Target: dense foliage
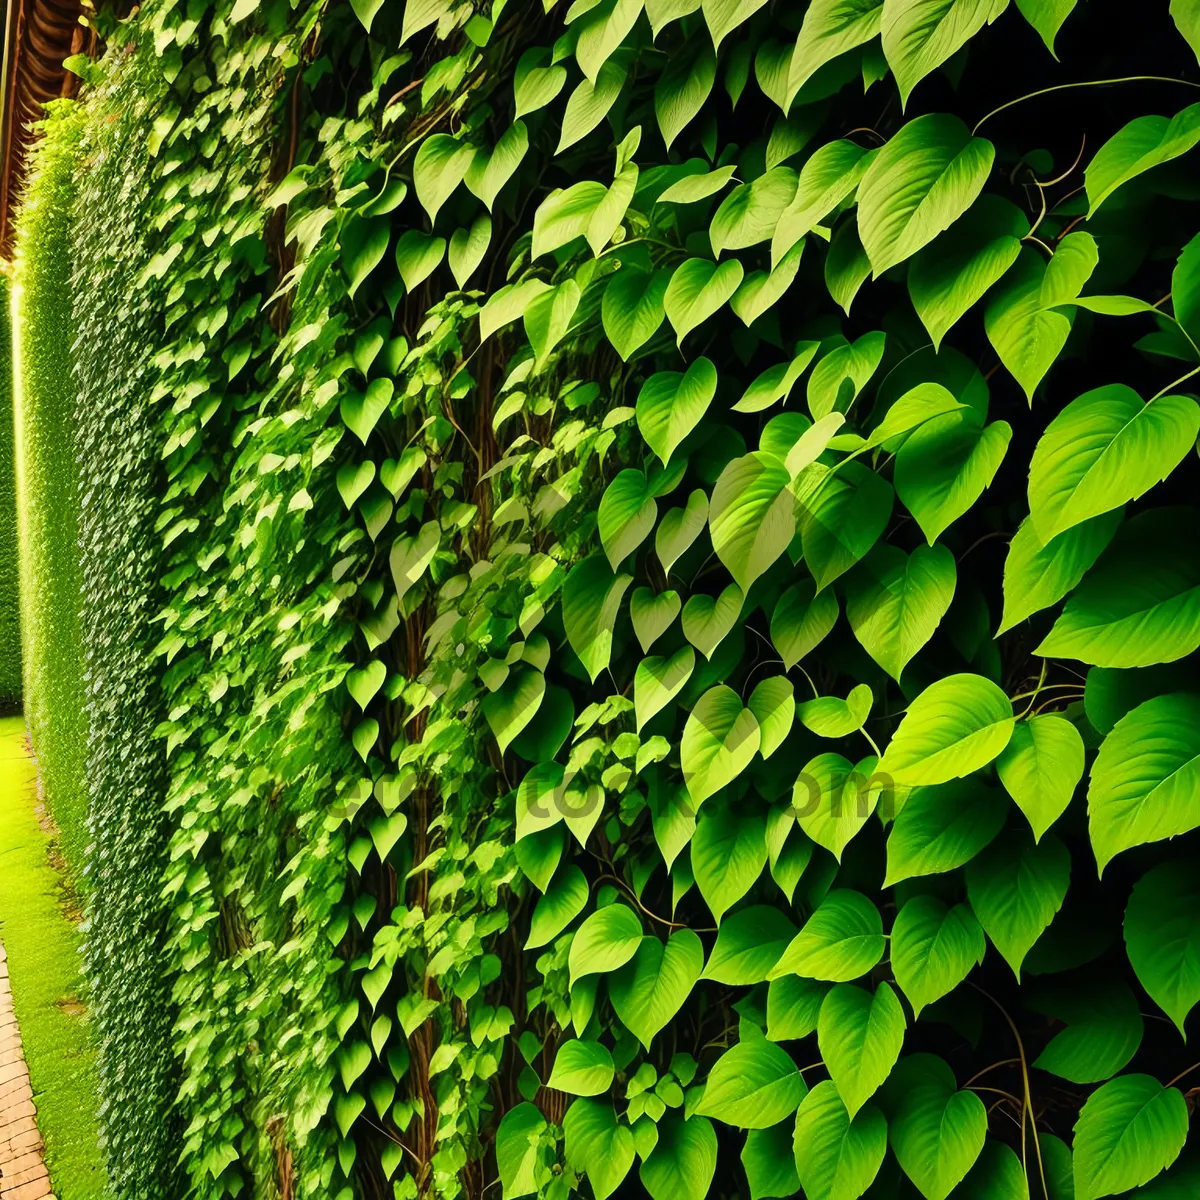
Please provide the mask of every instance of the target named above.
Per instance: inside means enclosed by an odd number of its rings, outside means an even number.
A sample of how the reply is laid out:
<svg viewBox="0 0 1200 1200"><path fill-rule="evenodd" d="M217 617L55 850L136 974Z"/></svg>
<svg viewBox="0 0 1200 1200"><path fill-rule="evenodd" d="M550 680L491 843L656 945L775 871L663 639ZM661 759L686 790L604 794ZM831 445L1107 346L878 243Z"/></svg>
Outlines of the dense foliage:
<svg viewBox="0 0 1200 1200"><path fill-rule="evenodd" d="M111 50L48 127L21 244L52 244L32 197L69 185L70 334L80 531L85 603L60 581L37 603L75 605L84 633L94 891L89 956L102 1033L110 1173L118 1196L538 1196L984 1198L1188 1195L1199 1187L1184 1032L1197 999L1200 572L1196 559L1200 256L1196 222L1200 10L1182 0L1147 6L1136 24L1106 0L579 0L542 6L426 0L190 5L154 0L124 24L101 23ZM18 305L23 378L53 337Z"/></svg>
<svg viewBox="0 0 1200 1200"><path fill-rule="evenodd" d="M71 309L69 230L76 186L74 163L80 122L64 119L57 136L36 146L32 178L20 200L12 277L13 401L24 712L39 764L39 788L62 832L62 847L78 881L87 842L84 763L86 737L80 621L81 591L76 492L80 469L75 454L74 395L70 369Z"/></svg>
<svg viewBox="0 0 1200 1200"><path fill-rule="evenodd" d="M7 277L0 277L0 709L18 707L21 693L21 667L18 545L13 452L11 338L8 318L9 292Z"/></svg>

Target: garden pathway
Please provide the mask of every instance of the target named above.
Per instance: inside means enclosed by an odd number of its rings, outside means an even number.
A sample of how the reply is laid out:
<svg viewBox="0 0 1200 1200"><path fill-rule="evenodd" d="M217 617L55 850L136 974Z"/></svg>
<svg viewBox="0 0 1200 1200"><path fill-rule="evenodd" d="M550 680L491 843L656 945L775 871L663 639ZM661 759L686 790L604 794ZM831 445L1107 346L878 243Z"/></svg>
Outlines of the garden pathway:
<svg viewBox="0 0 1200 1200"><path fill-rule="evenodd" d="M42 1141L36 1125L36 1113L30 1081L14 1013L5 950L0 944L0 1200L53 1200L49 1177L42 1155Z"/></svg>

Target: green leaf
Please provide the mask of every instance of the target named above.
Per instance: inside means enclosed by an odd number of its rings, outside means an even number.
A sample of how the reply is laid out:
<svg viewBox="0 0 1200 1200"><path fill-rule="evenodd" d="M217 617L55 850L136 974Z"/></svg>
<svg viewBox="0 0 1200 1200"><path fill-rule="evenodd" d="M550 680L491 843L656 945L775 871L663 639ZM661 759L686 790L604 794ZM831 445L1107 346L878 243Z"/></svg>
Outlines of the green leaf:
<svg viewBox="0 0 1200 1200"><path fill-rule="evenodd" d="M368 33L370 32L374 17L382 6L384 0L351 0L351 7ZM238 5L231 16L231 20L236 21L240 15L238 10L243 6ZM252 12L257 6L257 0L254 0L254 6L249 11ZM250 15L247 11L244 15Z"/></svg>
<svg viewBox="0 0 1200 1200"><path fill-rule="evenodd" d="M918 316L929 333L936 351L946 334L958 321L1009 269L1017 259L1021 248L1021 239L1029 230L1028 220L1016 206L997 196L986 194L980 196L968 211L941 236L914 257L908 272L909 293Z"/></svg>
<svg viewBox="0 0 1200 1200"><path fill-rule="evenodd" d="M880 32L884 0L814 0L806 12L790 61L785 108L789 109L796 94L817 70L834 59L874 39Z"/></svg>
<svg viewBox="0 0 1200 1200"><path fill-rule="evenodd" d="M598 511L598 529L605 552L614 573L620 565L649 535L654 528L657 512L657 507L644 472L634 469L627 469L620 472L610 483L601 500Z"/></svg>
<svg viewBox="0 0 1200 1200"><path fill-rule="evenodd" d="M854 299L862 285L871 275L871 264L861 243L856 223L851 218L840 222L831 240L826 258L824 276L831 299L848 315Z"/></svg>
<svg viewBox="0 0 1200 1200"><path fill-rule="evenodd" d="M778 908L756 904L739 912L722 921L712 952L700 978L732 986L746 986L763 982L797 932L796 926Z"/></svg>
<svg viewBox="0 0 1200 1200"><path fill-rule="evenodd" d="M696 805L731 782L747 767L759 748L761 737L758 721L733 689L722 684L708 690L697 703L687 721L680 746L681 767L689 794Z"/></svg>
<svg viewBox="0 0 1200 1200"><path fill-rule="evenodd" d="M407 291L412 292L440 265L446 250L445 238L431 236L418 230L407 230L398 240L395 253L397 266Z"/></svg>
<svg viewBox="0 0 1200 1200"><path fill-rule="evenodd" d="M358 705L364 711L385 681L387 674L386 664L378 660L374 660L365 667L348 672L346 678L347 690Z"/></svg>
<svg viewBox="0 0 1200 1200"><path fill-rule="evenodd" d="M1088 981L1086 988L1065 984L1034 1004L1035 1008L1068 1026L1051 1040L1033 1065L1079 1085L1105 1081L1126 1066L1136 1053L1143 1039L1144 1027L1137 1000L1130 988L1120 981L1097 981Z"/></svg>
<svg viewBox="0 0 1200 1200"><path fill-rule="evenodd" d="M635 634L644 653L648 653L651 647L657 640L674 622L680 611L681 603L677 592L669 591L656 595L648 588L637 588L631 597L630 614Z"/></svg>
<svg viewBox="0 0 1200 1200"><path fill-rule="evenodd" d="M821 1004L831 985L827 983L806 979L793 975L785 975L771 981L768 988L767 1013L768 1029L767 1036L773 1041L789 1041L806 1037L817 1029Z"/></svg>
<svg viewBox="0 0 1200 1200"><path fill-rule="evenodd" d="M657 372L643 384L636 402L636 419L643 437L665 466L679 444L698 424L714 398L717 384L717 373L711 361L702 356L690 364L686 372Z"/></svg>
<svg viewBox="0 0 1200 1200"><path fill-rule="evenodd" d="M710 95L716 75L716 58L711 48L701 43L694 54L682 54L673 56L659 76L654 89L654 111L665 145L668 150L682 131L699 113Z"/></svg>
<svg viewBox="0 0 1200 1200"><path fill-rule="evenodd" d="M954 522L968 511L991 483L1007 452L1013 430L1006 421L997 421L985 426L974 410L966 409L929 420L908 437L897 453L894 475L896 493L914 517L930 545Z"/></svg>
<svg viewBox="0 0 1200 1200"><path fill-rule="evenodd" d="M387 219L350 218L341 235L341 246L342 262L349 281L348 295L353 298L358 289L384 257L390 240L391 225Z"/></svg>
<svg viewBox="0 0 1200 1200"><path fill-rule="evenodd" d="M1188 1105L1177 1088L1166 1088L1150 1075L1134 1074L1119 1077L1103 1085L1087 1099L1076 1123L1074 1141L1074 1179L1076 1200L1091 1200L1120 1193L1148 1182L1174 1162L1186 1142L1189 1123Z"/></svg>
<svg viewBox="0 0 1200 1200"><path fill-rule="evenodd" d="M1017 7L1025 18L1041 36L1051 54L1054 54L1054 43L1061 26L1074 9L1079 0L1016 0Z"/></svg>
<svg viewBox="0 0 1200 1200"><path fill-rule="evenodd" d="M501 136L489 155L478 149L464 177L465 186L491 211L497 194L521 164L528 149L528 131L523 121L516 120ZM559 72L563 68L553 68Z"/></svg>
<svg viewBox="0 0 1200 1200"><path fill-rule="evenodd" d="M795 711L794 689L791 683L785 676L777 675L758 681L747 703L748 708L758 721L761 735L760 750L763 759L769 758L785 741L793 726Z"/></svg>
<svg viewBox="0 0 1200 1200"><path fill-rule="evenodd" d="M837 345L819 360L810 377L807 389L808 407L814 419L819 419L834 411L846 411L874 374L882 360L885 347L885 335L881 332L873 332L864 335L851 344Z"/></svg>
<svg viewBox="0 0 1200 1200"><path fill-rule="evenodd" d="M1030 1200L1030 1184L1026 1177L1022 1162L1013 1149L1001 1142L988 1139L975 1165L961 1186L964 1194L975 1200ZM1042 1150L1039 1141L1038 1154Z"/></svg>
<svg viewBox="0 0 1200 1200"><path fill-rule="evenodd" d="M643 8L643 0L601 0L576 27L575 55L580 68L588 79L595 80L610 57L620 46L632 29Z"/></svg>
<svg viewBox="0 0 1200 1200"><path fill-rule="evenodd" d="M987 1118L983 1102L973 1091L958 1091L953 1071L941 1058L930 1054L916 1054L903 1059L892 1073L885 1090L889 1127L889 1141L902 1169L927 1200L944 1200L966 1175L980 1155L986 1138Z"/></svg>
<svg viewBox="0 0 1200 1200"><path fill-rule="evenodd" d="M845 700L837 697L818 697L800 704L797 715L803 725L818 736L828 738L842 738L862 728L871 710L873 699L870 685L860 684L853 687Z"/></svg>
<svg viewBox="0 0 1200 1200"><path fill-rule="evenodd" d="M974 138L959 118L945 114L927 114L908 123L876 152L858 187L858 223L860 238L872 265L874 278L913 255L959 218L974 203L990 173L995 149L986 139ZM896 8L912 7L910 0L902 0ZM885 46L887 24L885 5Z"/></svg>
<svg viewBox="0 0 1200 1200"><path fill-rule="evenodd" d="M607 1200L626 1177L634 1161L635 1153L633 1133L628 1126L618 1123L613 1106L609 1101L578 1099L568 1108L563 1121L566 1159L569 1163L587 1176L597 1200Z"/></svg>
<svg viewBox="0 0 1200 1200"><path fill-rule="evenodd" d="M413 161L413 181L417 197L431 221L435 220L438 212L462 181L475 156L474 147L447 134L432 134L422 142Z"/></svg>
<svg viewBox="0 0 1200 1200"><path fill-rule="evenodd" d="M515 106L514 116L518 118L541 109L554 100L566 83L567 75L566 69L560 65L549 65L550 53L543 47L536 47L523 53L515 68L513 83Z"/></svg>
<svg viewBox="0 0 1200 1200"><path fill-rule="evenodd" d="M956 569L953 555L942 546L919 546L910 556L892 545L877 545L846 579L846 612L855 637L875 662L897 681L912 658L930 641L949 608L956 588Z"/></svg>
<svg viewBox="0 0 1200 1200"><path fill-rule="evenodd" d="M851 1120L887 1078L899 1057L903 1045L906 1021L900 1002L887 983L880 983L874 995L859 986L845 983L834 987L823 1001L818 1024L818 1043L821 1055Z"/></svg>
<svg viewBox="0 0 1200 1200"><path fill-rule="evenodd" d="M1154 167L1175 159L1191 150L1200 140L1200 104L1193 104L1171 118L1155 115L1139 117L1126 125L1097 151L1085 171L1085 185L1089 204L1088 217L1092 217L1104 201L1121 185Z"/></svg>
<svg viewBox="0 0 1200 1200"><path fill-rule="evenodd" d="M983 959L986 951L986 940L982 929L968 905L959 903L950 908L934 896L918 895L907 901L896 916L891 935L891 964L896 980L918 1016L923 1008L953 991Z"/></svg>
<svg viewBox="0 0 1200 1200"><path fill-rule="evenodd" d="M797 500L797 516L804 561L813 575L818 590L824 589L863 558L883 533L892 512L893 494L891 486L878 475L857 462L849 461L835 471L816 462L801 476L795 488Z"/></svg>
<svg viewBox="0 0 1200 1200"><path fill-rule="evenodd" d="M587 880L578 866L572 864L567 866L561 874L555 878L537 904L531 917L529 934L525 944L525 949L535 949L550 943L584 910L589 894Z"/></svg>
<svg viewBox="0 0 1200 1200"><path fill-rule="evenodd" d="M613 1081L615 1070L611 1053L599 1042L570 1039L559 1045L552 1072L545 1086L576 1096L595 1096L609 1091Z"/></svg>
<svg viewBox="0 0 1200 1200"><path fill-rule="evenodd" d="M770 239L781 215L792 201L797 189L797 172L786 166L777 166L748 183L738 185L723 201L712 220L709 231L713 252L719 258L723 250L748 248Z"/></svg>
<svg viewBox="0 0 1200 1200"><path fill-rule="evenodd" d="M742 281L744 268L737 259L727 260L719 265L702 258L690 258L675 270L664 294L664 306L667 318L676 332L679 345L687 334L716 313L729 301Z"/></svg>
<svg viewBox="0 0 1200 1200"><path fill-rule="evenodd" d="M632 960L612 975L608 983L609 998L618 1017L648 1051L654 1037L672 1021L690 995L704 968L704 952L699 937L689 929L681 929L672 934L665 944L656 936L645 936Z"/></svg>
<svg viewBox="0 0 1200 1200"><path fill-rule="evenodd" d="M535 353L534 369L539 370L544 366L550 355L567 334L579 304L581 292L578 284L573 279L567 279L555 287L536 296L527 307L523 315L523 325L530 344Z"/></svg>
<svg viewBox="0 0 1200 1200"><path fill-rule="evenodd" d="M887 1143L887 1124L881 1112L872 1104L863 1105L852 1120L833 1081L827 1080L816 1085L802 1101L797 1114L793 1144L797 1172L807 1200L858 1200L874 1181L885 1156Z"/></svg>
<svg viewBox="0 0 1200 1200"><path fill-rule="evenodd" d="M479 214L468 228L460 228L453 234L450 242L448 259L452 274L459 287L464 288L483 260L490 245L492 230L491 218L484 214Z"/></svg>
<svg viewBox="0 0 1200 1200"><path fill-rule="evenodd" d="M736 172L736 164L731 164L712 171L705 171L702 165L699 172L686 175L665 189L658 197L656 203L668 203L685 204L694 203L707 198L722 190ZM694 159L689 162L703 164L704 159Z"/></svg>
<svg viewBox="0 0 1200 1200"><path fill-rule="evenodd" d="M655 656L644 659L636 668L634 686L634 703L638 731L677 694L692 675L695 664L695 650L690 645L682 647L668 658Z"/></svg>
<svg viewBox="0 0 1200 1200"><path fill-rule="evenodd" d="M1052 834L1036 844L1026 834L1013 831L997 840L966 866L966 883L971 906L986 933L1019 980L1021 966L1026 956L1051 923L1065 899L1071 872L1071 856L1061 841Z"/></svg>
<svg viewBox="0 0 1200 1200"><path fill-rule="evenodd" d="M648 271L635 265L624 265L607 284L601 306L601 317L605 334L623 361L627 362L657 332L665 316L663 300L670 277L669 270Z"/></svg>
<svg viewBox="0 0 1200 1200"><path fill-rule="evenodd" d="M1195 0L1171 0L1169 11L1177 28L1200 60L1200 7Z"/></svg>
<svg viewBox="0 0 1200 1200"><path fill-rule="evenodd" d="M1122 525L1116 537L1068 601L1063 613L1034 653L1046 657L1073 658L1101 667L1136 667L1176 661L1200 647L1200 551L1200 522L1193 508L1168 508L1144 512Z"/></svg>
<svg viewBox="0 0 1200 1200"><path fill-rule="evenodd" d="M567 639L593 682L608 665L611 655L613 631L622 598L632 579L629 575L614 575L604 555L592 555L575 566L567 577L562 590L562 616Z"/></svg>
<svg viewBox="0 0 1200 1200"><path fill-rule="evenodd" d="M1148 994L1171 1019L1184 1036L1186 1018L1200 999L1200 884L1193 861L1182 859L1164 863L1147 872L1133 888L1124 919L1124 938L1130 964Z"/></svg>
<svg viewBox="0 0 1200 1200"><path fill-rule="evenodd" d="M737 583L732 583L716 598L698 593L691 596L683 608L682 625L685 638L705 655L705 659L711 659L717 648L733 628L742 612L744 595Z"/></svg>
<svg viewBox="0 0 1200 1200"><path fill-rule="evenodd" d="M887 748L879 770L890 775L898 787L938 784L964 776L992 762L1006 746L1015 727L1012 705L1005 693L994 683L980 675L958 674L942 678L925 689L911 704Z"/></svg>
<svg viewBox="0 0 1200 1200"><path fill-rule="evenodd" d="M1195 802L1200 783L1200 694L1180 693L1150 699L1125 715L1105 738L1091 769L1088 803L1090 835L1100 873L1117 854L1132 847L1176 837L1200 825L1200 809Z"/></svg>
<svg viewBox="0 0 1200 1200"><path fill-rule="evenodd" d="M770 625L770 637L783 662L785 669L789 670L823 641L836 623L839 609L836 597L831 590L815 594L815 583L804 581L790 587L780 596L773 609Z"/></svg>
<svg viewBox="0 0 1200 1200"><path fill-rule="evenodd" d="M800 241L796 243L770 272L756 271L745 277L730 301L730 306L742 322L749 327L783 298L798 274L804 243ZM782 364L767 371L783 371L787 384L785 394L810 362L818 346L817 342L797 345L797 350L807 347L789 364ZM736 411L757 411L745 407L746 397L734 407ZM769 407L768 402L759 407Z"/></svg>
<svg viewBox="0 0 1200 1200"><path fill-rule="evenodd" d="M401 33L400 44L404 43L416 33L442 19L451 8L449 0L407 0L404 9L404 17Z"/></svg>
<svg viewBox="0 0 1200 1200"><path fill-rule="evenodd" d="M1008 0L889 0L884 6L881 28L883 52L897 82L903 108L916 84L949 59L988 23L994 21L1008 5ZM927 1196L927 1200L941 1199Z"/></svg>
<svg viewBox="0 0 1200 1200"><path fill-rule="evenodd" d="M752 1130L748 1132L741 1156L749 1187L751 1200L764 1200L769 1197L789 1197L794 1195L799 1187L791 1148L792 1138L791 1122L785 1121L767 1130Z"/></svg>
<svg viewBox="0 0 1200 1200"><path fill-rule="evenodd" d="M684 507L676 507L668 510L661 519L655 536L655 549L665 576L669 576L672 568L682 555L688 550L707 523L708 513L708 496L702 489L696 489L690 494Z"/></svg>
<svg viewBox="0 0 1200 1200"><path fill-rule="evenodd" d="M556 155L578 142L601 123L617 99L626 80L626 70L611 58L599 70L594 81L586 78L575 88L568 100L563 118L559 141L555 151Z"/></svg>
<svg viewBox="0 0 1200 1200"><path fill-rule="evenodd" d="M758 879L768 858L762 816L753 812L739 814L727 805L706 812L699 821L690 845L690 863L698 888L719 926L724 913L746 894Z"/></svg>
<svg viewBox="0 0 1200 1200"><path fill-rule="evenodd" d="M538 207L534 216L531 254L534 259L553 252L580 238L587 237L593 219L610 190L597 181L583 180L566 189L552 191Z"/></svg>
<svg viewBox="0 0 1200 1200"><path fill-rule="evenodd" d="M985 327L988 338L1007 369L1022 386L1031 403L1035 389L1064 348L1071 329L1072 316L1059 310L1076 299L1098 264L1098 246L1089 233L1076 232L1067 235L1056 247L1053 258L1047 264L1033 248L1024 250L1000 287L996 288L985 312Z"/></svg>
<svg viewBox="0 0 1200 1200"><path fill-rule="evenodd" d="M885 948L880 915L875 906L860 893L849 889L840 889L829 892L789 946L769 975L772 980L791 974L835 982L849 982L867 974L882 957Z"/></svg>
<svg viewBox="0 0 1200 1200"><path fill-rule="evenodd" d="M1036 843L1066 810L1085 769L1083 739L1075 726L1060 716L1042 714L1016 724L1010 742L996 760L997 771L1002 783L1029 821Z"/></svg>
<svg viewBox="0 0 1200 1200"><path fill-rule="evenodd" d="M997 836L1006 821L1007 805L1002 793L974 779L916 788L905 800L888 838L885 888L905 879L952 871L970 861ZM882 762L878 773L886 774Z"/></svg>
<svg viewBox="0 0 1200 1200"><path fill-rule="evenodd" d="M703 0L701 8L715 48L719 47L724 38L746 21L759 9L763 7L767 0Z"/></svg>
<svg viewBox="0 0 1200 1200"><path fill-rule="evenodd" d="M1123 510L1118 509L1074 526L1043 545L1029 518L1024 519L1010 543L1004 569L1004 609L997 632L998 636L1035 613L1057 602L1073 590L1110 542L1123 518Z"/></svg>
<svg viewBox="0 0 1200 1200"><path fill-rule="evenodd" d="M860 832L877 805L879 798L878 780L872 781L869 766L852 766L842 755L826 753L815 757L805 765L793 788L792 807L797 823L813 841L827 850L840 862L846 845Z"/></svg>
<svg viewBox="0 0 1200 1200"><path fill-rule="evenodd" d="M1144 404L1136 392L1122 384L1111 384L1085 393L1067 405L1049 425L1033 452L1029 477L1030 519L1043 545L1061 532L1142 496L1154 485L1166 479L1194 447L1200 430L1200 407L1189 397L1167 395Z"/></svg>
<svg viewBox="0 0 1200 1200"><path fill-rule="evenodd" d="M794 498L790 488L790 475L781 461L773 455L759 451L732 460L724 469L713 490L709 507L709 528L714 551L744 592L785 552L795 533Z"/></svg>
<svg viewBox="0 0 1200 1200"><path fill-rule="evenodd" d="M635 912L624 904L612 903L590 915L575 933L570 945L569 966L571 984L583 976L600 973L605 974L616 971L632 959L640 947L643 935L641 921Z"/></svg>
<svg viewBox="0 0 1200 1200"><path fill-rule="evenodd" d="M820 147L808 160L800 171L793 198L780 217L771 239L771 261L774 268L789 251L854 192L873 156L857 144L845 139L839 139ZM806 13L805 26L822 2L818 0Z"/></svg>
<svg viewBox="0 0 1200 1200"><path fill-rule="evenodd" d="M539 1110L531 1103L522 1103L506 1112L500 1122L496 1135L496 1158L505 1199L532 1194L537 1191L536 1173L541 1139L547 1128L547 1123Z"/></svg>
<svg viewBox="0 0 1200 1200"><path fill-rule="evenodd" d="M546 692L546 682L543 673L533 667L511 673L503 688L483 698L481 706L488 724L496 738L501 754L505 751L513 741L537 714Z"/></svg>
<svg viewBox="0 0 1200 1200"><path fill-rule="evenodd" d="M658 1124L658 1141L639 1169L640 1180L653 1200L706 1200L715 1173L717 1158L717 1139L710 1122L702 1116L692 1116L686 1120L672 1115Z"/></svg>
<svg viewBox="0 0 1200 1200"><path fill-rule="evenodd" d="M790 1055L773 1043L761 1037L740 1042L721 1055L709 1074L703 1096L695 1112L744 1129L766 1129L794 1114L807 1089Z"/></svg>

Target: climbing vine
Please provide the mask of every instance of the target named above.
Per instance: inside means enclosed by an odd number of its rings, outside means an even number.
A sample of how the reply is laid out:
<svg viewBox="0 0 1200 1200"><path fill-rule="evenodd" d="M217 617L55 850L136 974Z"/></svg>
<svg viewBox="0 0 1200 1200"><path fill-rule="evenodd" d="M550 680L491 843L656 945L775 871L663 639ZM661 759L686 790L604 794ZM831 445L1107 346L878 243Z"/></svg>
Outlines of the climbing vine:
<svg viewBox="0 0 1200 1200"><path fill-rule="evenodd" d="M1185 1033L1196 1000L1196 653L1200 643L1195 493L1200 320L1194 211L1200 23L1182 0L1118 21L1103 0L586 0L538 5L428 1L153 3L126 20L95 18L108 49L59 125L77 140L70 255L82 563L94 873L90 957L104 1049L109 1166L120 1196L521 1197L1029 1197L1187 1194L1197 1184ZM150 1052L136 1077L122 1068L141 1036Z"/></svg>

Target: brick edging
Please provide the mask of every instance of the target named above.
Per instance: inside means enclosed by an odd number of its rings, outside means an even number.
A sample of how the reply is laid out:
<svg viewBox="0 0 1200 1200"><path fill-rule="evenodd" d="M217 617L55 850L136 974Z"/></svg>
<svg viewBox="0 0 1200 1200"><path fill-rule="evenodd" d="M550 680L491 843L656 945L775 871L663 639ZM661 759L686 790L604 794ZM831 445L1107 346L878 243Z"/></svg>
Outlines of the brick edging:
<svg viewBox="0 0 1200 1200"><path fill-rule="evenodd" d="M0 1200L54 1200L48 1173L43 1157L43 1143L36 1124L36 1107L14 1012L5 949L0 943Z"/></svg>

